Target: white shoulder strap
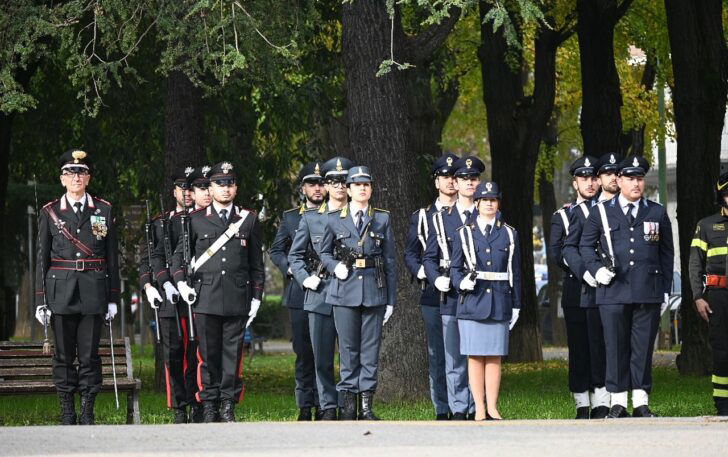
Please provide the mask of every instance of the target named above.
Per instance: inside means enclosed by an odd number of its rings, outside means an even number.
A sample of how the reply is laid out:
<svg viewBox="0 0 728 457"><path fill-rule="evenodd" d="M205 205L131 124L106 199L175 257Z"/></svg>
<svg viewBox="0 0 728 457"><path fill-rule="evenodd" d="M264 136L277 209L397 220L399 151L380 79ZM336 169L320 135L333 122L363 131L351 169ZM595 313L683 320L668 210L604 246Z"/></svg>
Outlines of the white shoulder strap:
<svg viewBox="0 0 728 457"><path fill-rule="evenodd" d="M470 226L466 225L459 229L459 233L463 249L464 256L465 260L468 265L468 269L472 271L476 270L477 264L472 233Z"/></svg>
<svg viewBox="0 0 728 457"><path fill-rule="evenodd" d="M443 260L449 263L450 260L449 253L442 215L442 211L439 211L433 214L433 224L436 234L437 242L440 249L442 253Z"/></svg>
<svg viewBox="0 0 728 457"><path fill-rule="evenodd" d="M611 230L608 221L605 208L604 207L604 203L601 203L597 206L600 213L600 216L603 227L605 238L607 242L607 246L610 256L614 259L614 254L611 237Z"/></svg>
<svg viewBox="0 0 728 457"><path fill-rule="evenodd" d="M565 235L568 235L569 231L569 220L564 209L563 208L559 210L556 212L560 215L564 225L565 231Z"/></svg>
<svg viewBox="0 0 728 457"><path fill-rule="evenodd" d="M428 237L428 233L429 229L428 224L426 218L426 208L420 208L418 215L418 220L417 235L424 251L426 248L426 241Z"/></svg>
<svg viewBox="0 0 728 457"><path fill-rule="evenodd" d="M508 234L509 238L509 246L508 267L507 269L508 273L508 277L511 288L513 287L513 282L512 261L515 247L514 242L514 235L512 229L508 225L504 225L505 228Z"/></svg>
<svg viewBox="0 0 728 457"><path fill-rule="evenodd" d="M583 213L585 218L588 218L589 214L589 210L587 207L588 201L584 201L586 202L583 202L579 205Z"/></svg>
<svg viewBox="0 0 728 457"><path fill-rule="evenodd" d="M237 221L229 225L227 229L201 256L194 260L193 258L192 265L193 272L198 270L205 263L224 245L236 234L249 214L249 211L240 209L239 214L241 218Z"/></svg>

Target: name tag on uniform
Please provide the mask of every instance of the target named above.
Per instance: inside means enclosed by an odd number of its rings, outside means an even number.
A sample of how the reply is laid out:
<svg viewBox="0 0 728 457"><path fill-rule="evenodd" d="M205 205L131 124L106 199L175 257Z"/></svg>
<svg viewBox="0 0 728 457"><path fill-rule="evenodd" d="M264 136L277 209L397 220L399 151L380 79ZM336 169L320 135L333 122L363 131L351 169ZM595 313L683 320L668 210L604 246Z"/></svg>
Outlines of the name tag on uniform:
<svg viewBox="0 0 728 457"><path fill-rule="evenodd" d="M713 231L725 231L725 224L713 224Z"/></svg>
<svg viewBox="0 0 728 457"><path fill-rule="evenodd" d="M644 240L649 242L652 241L659 241L659 222L644 222L643 225L644 236Z"/></svg>

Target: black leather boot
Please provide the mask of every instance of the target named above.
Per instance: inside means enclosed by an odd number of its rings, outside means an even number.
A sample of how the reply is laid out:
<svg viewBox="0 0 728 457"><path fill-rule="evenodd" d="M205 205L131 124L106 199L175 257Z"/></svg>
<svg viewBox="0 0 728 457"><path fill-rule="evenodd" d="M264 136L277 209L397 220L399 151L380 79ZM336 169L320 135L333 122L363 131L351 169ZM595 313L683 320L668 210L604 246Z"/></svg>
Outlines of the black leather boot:
<svg viewBox="0 0 728 457"><path fill-rule="evenodd" d="M97 394L85 393L81 395L79 425L95 425L94 406L96 395Z"/></svg>
<svg viewBox="0 0 728 457"><path fill-rule="evenodd" d="M174 411L174 424L184 424L188 422L188 420L187 413L185 408L176 408L172 411Z"/></svg>
<svg viewBox="0 0 728 457"><path fill-rule="evenodd" d="M229 422L227 423L235 422L235 416L234 414L235 404L232 400L226 399L227 400L222 400L220 410L220 418L222 422Z"/></svg>
<svg viewBox="0 0 728 457"><path fill-rule="evenodd" d="M331 408L329 409L323 410L321 413L320 421L336 421L337 419L336 408Z"/></svg>
<svg viewBox="0 0 728 457"><path fill-rule="evenodd" d="M191 406L189 418L190 422L195 423L204 423L204 414L203 410L204 410L202 403L193 402Z"/></svg>
<svg viewBox="0 0 728 457"><path fill-rule="evenodd" d="M342 406L340 407L339 420L357 420L357 400L355 392L345 391L340 392L342 400Z"/></svg>
<svg viewBox="0 0 728 457"><path fill-rule="evenodd" d="M60 402L61 409L60 418L60 425L77 425L77 415L75 409L75 398L73 393L65 392L59 392L58 394Z"/></svg>
<svg viewBox="0 0 728 457"><path fill-rule="evenodd" d="M373 413L373 402L374 392L372 391L361 392L361 400L360 409L358 417L359 420L381 420Z"/></svg>
<svg viewBox="0 0 728 457"><path fill-rule="evenodd" d="M218 411L217 407L216 402L212 401L205 401L203 405L203 423L212 423L217 422L218 418Z"/></svg>
<svg viewBox="0 0 728 457"><path fill-rule="evenodd" d="M311 421L312 419L312 412L310 407L303 407L299 409L299 414L297 420L298 421Z"/></svg>

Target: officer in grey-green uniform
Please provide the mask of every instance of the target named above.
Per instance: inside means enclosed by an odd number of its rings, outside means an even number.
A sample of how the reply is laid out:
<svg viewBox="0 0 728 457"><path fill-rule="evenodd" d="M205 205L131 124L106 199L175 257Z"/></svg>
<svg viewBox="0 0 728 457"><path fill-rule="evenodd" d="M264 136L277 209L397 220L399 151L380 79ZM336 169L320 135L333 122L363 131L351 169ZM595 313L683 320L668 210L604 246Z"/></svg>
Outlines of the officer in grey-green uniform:
<svg viewBox="0 0 728 457"><path fill-rule="evenodd" d="M332 305L326 301L326 292L331 276L323 267L320 257L321 242L326 228L329 210L336 210L347 203L347 196L344 190L348 167L353 165L350 160L342 157L335 157L324 163L321 171L324 177L329 199L318 208L310 208L303 215L293 241L288 257L289 264L295 278L305 289L304 310L308 312L309 331L314 354L317 386L321 411L321 420L337 420L336 411L338 400L334 372L334 359L337 334L334 321Z"/></svg>
<svg viewBox="0 0 728 457"><path fill-rule="evenodd" d="M356 395L361 394L360 410L358 416L359 420L378 420L372 409L374 393L377 387L379 355L383 325L391 315L396 301L396 273L395 244L390 216L387 211L372 208L369 201L372 194L372 179L367 166L356 166L349 169L346 183L351 202L340 210L329 212L327 227L321 243L321 257L327 270L333 275L328 291L327 302L333 305L336 327L339 337L341 379L337 387L341 401L340 420L356 420Z"/></svg>

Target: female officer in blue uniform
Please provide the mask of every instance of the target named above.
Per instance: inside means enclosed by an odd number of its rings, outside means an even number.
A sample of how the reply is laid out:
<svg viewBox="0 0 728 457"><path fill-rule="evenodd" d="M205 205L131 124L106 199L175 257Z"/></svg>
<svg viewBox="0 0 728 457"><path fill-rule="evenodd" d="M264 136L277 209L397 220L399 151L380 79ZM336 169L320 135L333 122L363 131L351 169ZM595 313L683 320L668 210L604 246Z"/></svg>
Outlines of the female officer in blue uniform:
<svg viewBox="0 0 728 457"><path fill-rule="evenodd" d="M474 197L478 215L476 222L459 228L453 244L451 277L455 286L462 293L457 313L461 353L468 356L468 378L476 409L475 420L502 419L497 407L501 373L501 357L508 354L509 333L518 319L521 303L521 265L519 239L517 231L497 217L500 206L501 195L495 182L486 182L478 185Z"/></svg>

